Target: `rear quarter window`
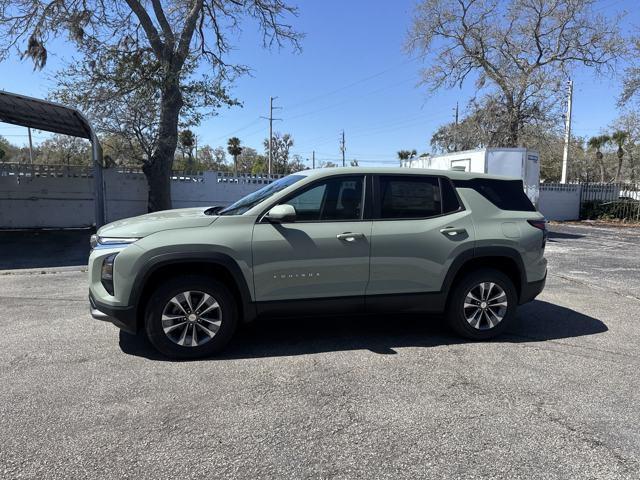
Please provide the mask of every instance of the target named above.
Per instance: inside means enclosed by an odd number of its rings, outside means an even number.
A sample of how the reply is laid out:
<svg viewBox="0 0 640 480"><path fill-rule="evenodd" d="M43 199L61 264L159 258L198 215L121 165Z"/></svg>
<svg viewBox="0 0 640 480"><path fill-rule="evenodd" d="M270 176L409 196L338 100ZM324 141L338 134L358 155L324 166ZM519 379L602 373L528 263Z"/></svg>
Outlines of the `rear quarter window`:
<svg viewBox="0 0 640 480"><path fill-rule="evenodd" d="M456 188L469 188L475 190L500 209L512 211L535 211L535 207L525 193L522 180L479 179L461 180L455 180L454 184Z"/></svg>

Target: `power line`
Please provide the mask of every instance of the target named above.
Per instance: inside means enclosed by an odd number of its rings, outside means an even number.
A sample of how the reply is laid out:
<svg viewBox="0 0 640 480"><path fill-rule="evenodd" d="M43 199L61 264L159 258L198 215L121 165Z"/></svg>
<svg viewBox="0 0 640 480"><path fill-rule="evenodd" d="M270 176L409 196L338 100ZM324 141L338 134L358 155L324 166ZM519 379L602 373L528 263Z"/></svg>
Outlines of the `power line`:
<svg viewBox="0 0 640 480"><path fill-rule="evenodd" d="M326 97L360 84L379 77L391 71L397 71L398 67L411 63L421 58L420 56L411 58L393 66L373 74L332 90L323 94L317 95L287 108L290 110L294 110L302 106Z"/></svg>
<svg viewBox="0 0 640 480"><path fill-rule="evenodd" d="M214 142L217 141L228 138L238 133L239 132L243 131L260 122L261 118L259 117L250 123L231 132L221 136L214 138Z"/></svg>

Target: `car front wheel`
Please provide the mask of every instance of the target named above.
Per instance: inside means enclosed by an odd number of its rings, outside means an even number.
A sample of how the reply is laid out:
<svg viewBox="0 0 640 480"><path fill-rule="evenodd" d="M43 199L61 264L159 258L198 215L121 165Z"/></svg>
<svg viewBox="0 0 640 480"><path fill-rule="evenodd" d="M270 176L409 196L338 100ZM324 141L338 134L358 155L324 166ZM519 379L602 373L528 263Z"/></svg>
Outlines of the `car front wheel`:
<svg viewBox="0 0 640 480"><path fill-rule="evenodd" d="M210 278L199 276L184 276L174 278L161 285L151 296L147 305L145 317L145 328L147 336L156 349L168 357L183 359L194 359L212 355L222 350L232 338L237 325L237 308L234 297L224 285Z"/></svg>
<svg viewBox="0 0 640 480"><path fill-rule="evenodd" d="M470 273L464 276L454 288L448 303L447 313L448 323L458 334L469 339L482 340L493 338L503 332L514 319L517 306L517 297L514 285L508 276L499 271L490 269L482 269Z"/></svg>

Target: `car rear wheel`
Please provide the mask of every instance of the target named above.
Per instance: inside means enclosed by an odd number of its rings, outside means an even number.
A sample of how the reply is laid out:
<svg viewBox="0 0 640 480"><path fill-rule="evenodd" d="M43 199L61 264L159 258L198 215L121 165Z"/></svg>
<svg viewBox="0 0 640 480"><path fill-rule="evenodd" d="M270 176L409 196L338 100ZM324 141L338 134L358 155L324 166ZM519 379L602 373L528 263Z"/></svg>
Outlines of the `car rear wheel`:
<svg viewBox="0 0 640 480"><path fill-rule="evenodd" d="M229 290L221 283L203 276L183 276L174 278L161 285L151 296L147 305L145 317L145 328L147 336L156 349L170 358L192 359L210 356L222 350L232 338L237 325L237 307L233 296Z"/></svg>
<svg viewBox="0 0 640 480"><path fill-rule="evenodd" d="M480 340L493 338L503 332L514 318L517 306L517 297L515 287L510 278L501 272L493 269L482 269L470 273L464 276L453 289L448 305L447 312L448 323L459 334L469 339Z"/></svg>

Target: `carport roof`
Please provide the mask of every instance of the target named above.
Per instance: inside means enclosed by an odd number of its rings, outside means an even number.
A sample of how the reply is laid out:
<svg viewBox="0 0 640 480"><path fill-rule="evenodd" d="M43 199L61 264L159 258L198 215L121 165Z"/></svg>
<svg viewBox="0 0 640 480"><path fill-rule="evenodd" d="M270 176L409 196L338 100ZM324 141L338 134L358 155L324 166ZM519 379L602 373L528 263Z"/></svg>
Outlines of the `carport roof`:
<svg viewBox="0 0 640 480"><path fill-rule="evenodd" d="M0 122L8 123L46 131L90 139L92 130L87 120L76 110L56 103L7 92L0 90Z"/></svg>

